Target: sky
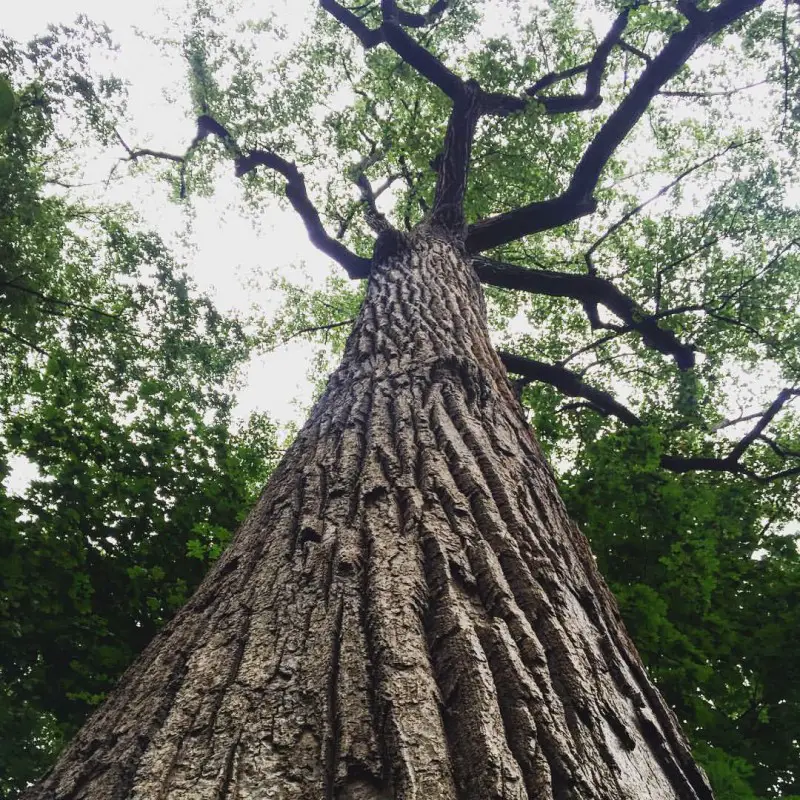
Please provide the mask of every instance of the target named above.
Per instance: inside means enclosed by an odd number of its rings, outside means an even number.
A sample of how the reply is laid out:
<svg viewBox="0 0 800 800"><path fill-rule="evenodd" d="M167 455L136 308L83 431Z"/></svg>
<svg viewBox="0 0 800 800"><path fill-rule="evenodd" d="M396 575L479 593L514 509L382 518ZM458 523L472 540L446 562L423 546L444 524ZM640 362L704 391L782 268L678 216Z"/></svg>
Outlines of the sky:
<svg viewBox="0 0 800 800"><path fill-rule="evenodd" d="M224 209L238 197L239 188L233 175L222 176L213 199L192 199L192 213L194 217L190 252L185 251L185 239L177 239L186 226L183 210L169 200L167 187L146 178L138 181L122 180L104 192L112 202L130 202L148 227L156 229L171 244L197 286L209 295L221 311L248 311L254 302L267 313L276 308L280 299L266 289L254 293L252 282L258 275L275 269L291 279L306 276L312 286L320 283L336 268L309 243L303 224L294 212L273 205L264 209L260 225ZM185 6L183 0L138 0L124 3L105 0L36 0L26 3L15 3L4 11L0 26L8 35L23 41L43 32L47 24L72 23L80 13L107 24L120 48L112 67L115 74L130 81L129 115L136 130L119 131L131 146L150 146L170 152L182 152L195 133L180 108L164 99L163 92L180 79L182 66L163 58L156 47L136 32L156 34L163 30L166 16L180 13ZM243 420L254 410L264 411L281 426L303 420L313 387L306 370L315 345L297 340L252 360L244 374L236 412ZM288 46L301 31L309 4L295 0L259 0L258 8L265 14L275 10L288 31L284 44ZM102 184L114 162L100 159L87 177Z"/></svg>
<svg viewBox="0 0 800 800"><path fill-rule="evenodd" d="M321 285L326 276L342 272L311 245L301 220L292 210L279 208L275 203L265 206L259 225L231 208L241 191L233 172L219 176L213 198L192 198L191 211L194 218L188 246L181 234L186 228L185 210L169 200L167 188L146 175L137 180L125 179L111 184L106 199L131 203L146 225L157 230L185 263L189 273L199 288L209 294L220 310L248 312L254 304L267 315L278 307L281 297L269 290L266 275L277 273L292 280L307 280L310 288ZM130 128L120 132L131 146L148 146L171 152L182 153L195 132L185 113L185 88L178 86L186 65L180 60L169 61L146 37L165 32L168 18L179 16L187 6L186 0L138 0L124 3L105 0L35 0L14 4L4 12L0 27L10 36L24 41L39 33L50 23L71 23L80 13L107 24L120 48L112 71L130 82L129 110ZM316 345L296 339L272 352L253 358L244 373L236 413L243 419L256 410L265 412L281 427L301 423L307 414L313 387L307 370ZM264 17L274 11L287 31L282 43L271 40L270 46L290 47L304 29L306 18L314 3L307 0L239 0L246 11L251 2L254 15ZM102 186L116 156L93 164L94 178ZM653 176L653 189L669 181L670 176ZM511 330L521 327L522 319L512 322ZM502 26L499 14L489 22ZM687 194L687 202L697 201L696 194ZM168 100L165 92L178 99Z"/></svg>

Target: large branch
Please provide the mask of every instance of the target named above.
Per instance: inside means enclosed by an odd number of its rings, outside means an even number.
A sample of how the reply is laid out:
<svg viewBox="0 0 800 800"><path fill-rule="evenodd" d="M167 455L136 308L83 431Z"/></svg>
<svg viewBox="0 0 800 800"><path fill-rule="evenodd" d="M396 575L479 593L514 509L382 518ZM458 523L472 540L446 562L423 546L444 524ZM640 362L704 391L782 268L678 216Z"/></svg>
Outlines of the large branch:
<svg viewBox="0 0 800 800"><path fill-rule="evenodd" d="M616 19L597 49L591 61L577 67L560 72L553 72L540 79L526 90L527 94L541 103L549 114L566 113L597 108L602 102L601 90L602 78L611 51L620 41L627 24L631 8L626 8ZM539 94L546 88L560 81L578 74L586 72L585 88L583 94L573 94L549 96Z"/></svg>
<svg viewBox="0 0 800 800"><path fill-rule="evenodd" d="M592 275L573 274L539 269L530 269L497 261L476 255L471 261L480 280L484 283L498 287L551 296L567 297L581 301L587 309L593 304L601 303L623 321L626 329L637 331L647 345L674 358L680 369L688 369L694 365L695 357L691 347L680 342L673 332L660 327L656 321L631 298L622 292L608 280ZM593 327L601 327L594 319Z"/></svg>
<svg viewBox="0 0 800 800"><path fill-rule="evenodd" d="M792 466L768 475L760 475L740 461L749 447L757 440L763 440L777 454L785 458L797 458L800 453L785 448L762 434L765 429L791 398L800 395L800 389L784 389L760 417L754 428L740 440L725 457L663 455L659 461L662 468L681 474L696 471L726 472L751 478L763 483L767 483L800 474L800 466ZM542 382L551 385L568 396L585 398L592 409L606 416L614 416L631 427L641 426L644 422L629 409L617 401L611 394L585 383L580 374L564 367L501 351L499 355L507 371L522 377L523 382Z"/></svg>
<svg viewBox="0 0 800 800"><path fill-rule="evenodd" d="M592 196L603 171L616 150L645 112L653 98L679 71L697 48L720 30L762 4L764 0L725 0L707 12L696 11L685 28L672 35L660 53L651 59L627 95L598 131L577 166L567 189L558 197L534 203L481 221L471 226L467 240L467 247L473 253L496 247L537 232L563 225L591 212L595 206Z"/></svg>
<svg viewBox="0 0 800 800"><path fill-rule="evenodd" d="M461 240L465 231L464 202L474 134L481 110L481 90L476 82L467 81L454 101L448 124L443 150L437 160L437 180L431 217L433 223L453 233Z"/></svg>
<svg viewBox="0 0 800 800"><path fill-rule="evenodd" d="M352 11L335 0L320 0L320 6L338 21L350 30L359 40L365 49L370 49L385 41L385 35L386 31L383 25L377 28L370 28ZM399 8L395 4L391 4L392 8L385 13L394 17L395 22L406 27L419 28L432 24L447 8L448 4L447 0L437 0L425 14L412 13Z"/></svg>
<svg viewBox="0 0 800 800"><path fill-rule="evenodd" d="M682 30L673 35L662 50L644 70L627 95L601 128L585 152L574 173L568 190L579 196L591 194L596 187L601 173L616 150L645 112L656 93L675 76L698 47L725 27L763 3L763 0L725 0L707 12L697 12L690 23Z"/></svg>
<svg viewBox="0 0 800 800"><path fill-rule="evenodd" d="M412 37L397 22L384 22L382 26L384 32L385 40L401 58L430 82L438 87L446 94L455 101L464 90L464 81L449 69L432 53Z"/></svg>
<svg viewBox="0 0 800 800"><path fill-rule="evenodd" d="M241 177L259 166L264 166L281 174L286 180L285 194L291 205L302 218L311 241L322 252L340 264L352 279L365 278L369 275L371 260L357 255L327 233L317 211L308 195L303 176L295 164L268 150L260 149L242 150L225 127L208 115L198 117L197 133L185 154L181 156L150 150L132 150L126 146L131 159L148 156L180 163L182 170L186 167L189 156L202 141L212 135L218 137L234 160L237 177Z"/></svg>
<svg viewBox="0 0 800 800"><path fill-rule="evenodd" d="M603 414L615 416L628 425L638 426L642 424L640 419L632 412L613 398L610 394L584 383L579 374L560 366L554 365L502 351L498 353L507 370L524 378L526 382L534 381L548 383L567 395L586 399Z"/></svg>

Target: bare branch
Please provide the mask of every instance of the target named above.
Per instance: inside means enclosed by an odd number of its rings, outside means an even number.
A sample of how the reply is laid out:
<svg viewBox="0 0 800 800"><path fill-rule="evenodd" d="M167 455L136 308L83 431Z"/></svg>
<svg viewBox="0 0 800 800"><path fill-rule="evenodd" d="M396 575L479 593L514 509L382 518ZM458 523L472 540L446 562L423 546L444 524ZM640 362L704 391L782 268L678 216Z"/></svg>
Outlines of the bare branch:
<svg viewBox="0 0 800 800"><path fill-rule="evenodd" d="M622 333L614 331L599 338L573 352L564 358L557 362L557 366L564 366L579 356L592 351L617 338Z"/></svg>
<svg viewBox="0 0 800 800"><path fill-rule="evenodd" d="M578 163L568 187L559 197L534 203L481 221L471 226L466 245L471 252L478 252L502 245L530 234L566 224L594 210L596 205L592 197L603 171L616 150L645 112L656 93L675 76L698 47L716 33L761 4L764 0L724 0L706 12L692 10L689 24L670 38L659 54L648 63L626 96L603 124Z"/></svg>
<svg viewBox="0 0 800 800"><path fill-rule="evenodd" d="M650 63L652 59L646 52L632 45L628 42L626 40L620 39L618 43L621 49L634 55L646 63Z"/></svg>
<svg viewBox="0 0 800 800"><path fill-rule="evenodd" d="M596 201L592 197L579 198L568 191L558 197L533 203L506 213L480 221L469 226L466 242L467 250L472 253L476 253L491 249L531 234L553 229L572 222L581 217L594 213L597 207Z"/></svg>
<svg viewBox="0 0 800 800"><path fill-rule="evenodd" d="M716 427L715 430L739 422L756 418L758 420L751 430L736 443L727 456L722 458L706 457L663 456L661 462L663 467L679 473L701 470L733 473L747 476L764 483L770 482L800 473L800 466L788 468L772 475L763 476L756 473L741 462L742 455L758 440L765 441L775 453L785 458L800 456L800 453L783 448L762 433L791 398L800 395L800 390L793 388L787 388L782 390L776 398L764 412L744 416L736 420L726 421Z"/></svg>
<svg viewBox="0 0 800 800"><path fill-rule="evenodd" d="M770 437L763 434L758 436L758 440L765 442L773 451L777 455L782 458L796 458L800 459L800 451L788 448L785 447Z"/></svg>
<svg viewBox="0 0 800 800"><path fill-rule="evenodd" d="M682 30L672 35L661 51L644 70L626 97L609 117L585 152L574 173L569 189L581 198L592 192L596 186L602 171L619 145L627 136L646 110L656 92L674 77L698 47L713 35L761 4L764 0L724 0L706 12L696 12L691 15L689 24Z"/></svg>
<svg viewBox="0 0 800 800"><path fill-rule="evenodd" d="M314 333L322 331L327 331L355 323L355 318L347 319L332 323L304 328L296 331L294 335L302 335L310 333Z"/></svg>
<svg viewBox="0 0 800 800"><path fill-rule="evenodd" d="M359 40L365 49L370 49L384 41L384 36L382 28L370 29L357 15L335 0L320 0L320 6L342 24L348 28Z"/></svg>
<svg viewBox="0 0 800 800"><path fill-rule="evenodd" d="M673 332L659 327L656 321L641 308L635 301L623 293L608 280L591 275L580 275L546 270L530 269L478 256L472 258L472 263L480 280L490 285L552 296L568 297L581 301L596 328L609 327L598 319L591 306L601 303L624 322L627 330L635 330L641 335L645 344L665 354L672 355L680 369L692 368L695 360L693 348L679 341Z"/></svg>
<svg viewBox="0 0 800 800"><path fill-rule="evenodd" d="M355 323L355 318L350 318L344 320L322 325L303 328L294 332L269 348L266 352L272 352L285 345L300 336L320 332L325 332Z"/></svg>
<svg viewBox="0 0 800 800"><path fill-rule="evenodd" d="M582 397L598 408L605 414L612 415L629 425L640 425L641 421L636 415L617 401L608 393L584 383L579 374L562 367L501 351L499 355L503 363L510 372L520 375L527 381L547 382L569 396Z"/></svg>
<svg viewBox="0 0 800 800"><path fill-rule="evenodd" d="M760 415L759 423L724 457L663 455L660 460L661 467L680 474L696 471L726 472L751 478L763 483L767 483L800 474L800 466L790 467L770 475L760 475L741 462L741 457L756 439L764 440L775 453L785 458L800 457L800 453L783 447L764 435L763 431L790 398L800 395L799 389L784 389L766 411ZM642 420L608 393L586 384L580 374L558 365L549 364L525 357L501 351L499 355L508 372L522 376L522 384L533 381L548 383L567 395L582 398L588 402L567 404L559 410L589 408L605 416L614 416L626 424L634 427L643 425Z"/></svg>
<svg viewBox="0 0 800 800"><path fill-rule="evenodd" d="M369 180L362 171L357 177L355 181L361 192L361 201L365 208L365 217L370 227L378 234L390 229L391 226L384 214L379 211L376 204L376 198L377 194L373 189ZM388 180L384 187L389 185Z"/></svg>
<svg viewBox="0 0 800 800"><path fill-rule="evenodd" d="M740 440L731 451L728 458L734 460L738 460L744 453L762 433L794 393L793 389L785 389L780 392L778 396L763 414L751 431Z"/></svg>
<svg viewBox="0 0 800 800"><path fill-rule="evenodd" d="M146 148L139 148L130 151L128 160L135 161L142 157L152 157L164 160L169 160L178 163L183 163L186 157L184 156L173 154L167 152L154 150Z"/></svg>
<svg viewBox="0 0 800 800"><path fill-rule="evenodd" d="M560 71L554 71L545 75L525 90L526 94L530 96L535 97L542 91L555 83L583 73L589 69L591 62L586 62L580 65Z"/></svg>
<svg viewBox="0 0 800 800"><path fill-rule="evenodd" d="M427 27L437 20L447 9L449 4L448 0L438 0L431 5L427 12L423 14L410 12L406 11L401 8L397 8L397 21L402 25L406 27L418 28Z"/></svg>

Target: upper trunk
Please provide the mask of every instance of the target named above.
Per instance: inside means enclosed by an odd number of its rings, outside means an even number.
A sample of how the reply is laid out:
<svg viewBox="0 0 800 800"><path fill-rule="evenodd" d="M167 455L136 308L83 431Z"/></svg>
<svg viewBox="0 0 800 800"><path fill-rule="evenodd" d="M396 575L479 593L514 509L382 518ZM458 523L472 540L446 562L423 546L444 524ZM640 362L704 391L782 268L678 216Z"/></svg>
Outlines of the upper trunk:
<svg viewBox="0 0 800 800"><path fill-rule="evenodd" d="M193 598L126 674L116 692L85 726L52 772L27 798L306 798L443 800L453 798L711 798L711 794L669 709L649 682L581 533L567 517L551 475L489 341L480 286L458 248L428 228L409 236L384 235L379 242L365 303L338 370L248 519Z"/></svg>

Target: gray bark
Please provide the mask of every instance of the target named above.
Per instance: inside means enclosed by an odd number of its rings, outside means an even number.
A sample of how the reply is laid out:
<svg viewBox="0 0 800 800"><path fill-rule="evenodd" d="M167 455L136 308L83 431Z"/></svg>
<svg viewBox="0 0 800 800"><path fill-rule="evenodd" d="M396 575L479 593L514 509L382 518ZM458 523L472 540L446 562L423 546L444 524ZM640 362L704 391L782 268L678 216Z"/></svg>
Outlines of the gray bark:
<svg viewBox="0 0 800 800"><path fill-rule="evenodd" d="M459 248L424 227L408 237L385 235L379 241L367 296L340 367L240 532L191 600L126 673L117 690L85 726L49 775L25 795L28 800L125 798L318 800L592 798L711 798L704 776L694 764L676 720L649 681L584 538L567 516L553 478L490 344L479 283Z"/></svg>

